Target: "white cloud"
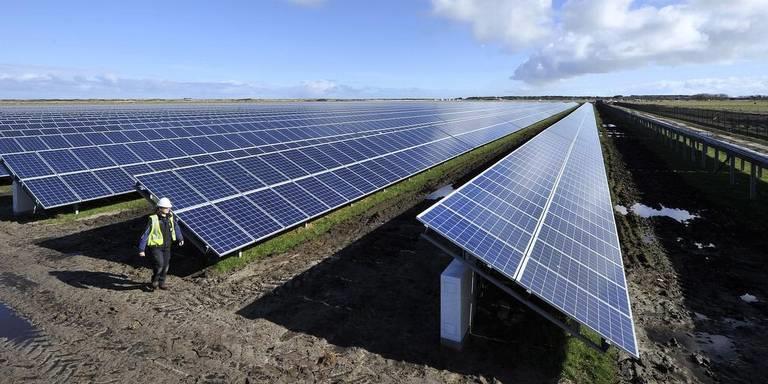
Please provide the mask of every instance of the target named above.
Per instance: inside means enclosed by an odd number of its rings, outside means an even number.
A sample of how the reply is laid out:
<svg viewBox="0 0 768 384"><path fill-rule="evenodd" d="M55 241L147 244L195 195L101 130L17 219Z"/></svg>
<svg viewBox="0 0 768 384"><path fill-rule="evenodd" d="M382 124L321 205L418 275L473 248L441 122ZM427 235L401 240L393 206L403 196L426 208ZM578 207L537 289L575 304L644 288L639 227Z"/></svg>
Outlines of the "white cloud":
<svg viewBox="0 0 768 384"><path fill-rule="evenodd" d="M568 0L560 9L554 10L548 2L538 2L532 7L530 1L500 0L433 0L433 8L438 14L473 24L478 39L499 41L519 52L524 47L531 48L529 57L517 67L512 78L534 84L545 83L589 73L603 73L652 65L674 65L686 63L726 62L749 58L768 56L768 0L687 0L670 4L666 1L651 1L642 5L632 0ZM549 35L540 29L550 26ZM516 36L514 30L521 29L521 36ZM494 12L495 8L503 11Z"/></svg>
<svg viewBox="0 0 768 384"><path fill-rule="evenodd" d="M475 37L482 41L493 41L500 40L508 47L514 49L526 46L534 42L541 41L549 35L552 24L551 17L551 0L519 0L515 1L503 0L432 0L434 12L438 15L471 24Z"/></svg>
<svg viewBox="0 0 768 384"><path fill-rule="evenodd" d="M768 94L768 76L756 77L748 77L732 76L734 77L716 78L700 78L681 80L663 80L646 84L639 84L631 88L629 93L640 94L688 94L711 93L723 93L735 96L763 95Z"/></svg>
<svg viewBox="0 0 768 384"><path fill-rule="evenodd" d="M296 84L279 85L257 82L227 81L190 82L132 78L122 77L113 73L73 69L10 65L0 64L0 99L21 99L128 98L257 98L274 99L297 98L374 98L458 96L456 91L438 90L385 88L373 86L353 86L326 79L301 81Z"/></svg>

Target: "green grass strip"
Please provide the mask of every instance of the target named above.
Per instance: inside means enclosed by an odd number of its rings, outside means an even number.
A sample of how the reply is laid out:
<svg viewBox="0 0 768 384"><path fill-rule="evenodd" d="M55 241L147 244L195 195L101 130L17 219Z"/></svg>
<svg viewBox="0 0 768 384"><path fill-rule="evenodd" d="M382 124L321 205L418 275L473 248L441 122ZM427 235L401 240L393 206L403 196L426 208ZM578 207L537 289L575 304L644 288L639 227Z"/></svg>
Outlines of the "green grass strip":
<svg viewBox="0 0 768 384"><path fill-rule="evenodd" d="M140 198L136 198L131 200L119 202L107 205L99 205L82 208L76 215L73 208L71 212L60 212L52 213L52 216L38 222L45 224L60 224L83 220L97 216L104 215L110 215L125 211L134 210L149 210L151 206L146 199Z"/></svg>
<svg viewBox="0 0 768 384"><path fill-rule="evenodd" d="M583 342L573 337L567 337L564 349L565 353L562 366L561 382L568 382L576 384L586 383L593 384L612 384L618 381L617 377L618 367L617 363L618 359L618 349L612 348L605 353L600 352L588 346ZM602 342L599 335L586 327L580 325L580 332L598 345ZM572 323L577 324L572 319Z"/></svg>
<svg viewBox="0 0 768 384"><path fill-rule="evenodd" d="M446 180L446 175L458 172L462 169L472 170L518 146L571 112L571 109L551 117L517 132L473 150L465 154L434 167L366 197L352 204L334 211L311 222L306 226L297 228L244 250L241 257L230 257L222 259L210 269L215 273L228 273L242 268L252 262L269 256L286 252L306 242L318 238L340 224L351 222L373 214L377 211L391 205L399 200L407 200L427 193L441 184L452 180Z"/></svg>

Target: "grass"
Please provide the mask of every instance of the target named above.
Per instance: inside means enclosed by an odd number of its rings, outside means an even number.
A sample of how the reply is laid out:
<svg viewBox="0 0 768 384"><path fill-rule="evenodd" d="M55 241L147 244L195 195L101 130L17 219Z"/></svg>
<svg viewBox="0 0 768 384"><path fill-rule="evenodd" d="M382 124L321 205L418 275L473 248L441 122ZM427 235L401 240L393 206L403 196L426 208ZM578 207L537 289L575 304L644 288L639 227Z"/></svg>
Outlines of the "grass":
<svg viewBox="0 0 768 384"><path fill-rule="evenodd" d="M39 222L45 224L62 224L90 218L101 215L107 215L130 210L147 210L150 206L146 199L140 198L135 198L125 201L121 201L107 205L103 205L103 202L98 205L82 207L76 215L73 208L71 212L57 212L52 214Z"/></svg>
<svg viewBox="0 0 768 384"><path fill-rule="evenodd" d="M707 109L724 110L740 112L768 113L768 100L681 100L632 100L631 103L646 104L655 104L669 106Z"/></svg>
<svg viewBox="0 0 768 384"><path fill-rule="evenodd" d="M573 110L568 110L493 142L418 174L366 197L350 205L334 211L311 222L307 226L294 229L245 250L240 257L229 257L221 260L210 269L215 273L228 273L242 268L250 263L269 256L287 252L306 242L317 238L343 223L349 223L371 214L379 209L392 205L398 201L413 198L439 186L440 182L446 182L445 175L465 169L472 170L517 146L568 114Z"/></svg>
<svg viewBox="0 0 768 384"><path fill-rule="evenodd" d="M566 337L566 344L564 348L565 354L562 366L561 381L576 383L603 384L609 384L617 382L618 360L618 351L614 348L609 349L606 353L599 352L574 337ZM596 333L581 325L580 330L582 334L600 346L601 339Z"/></svg>

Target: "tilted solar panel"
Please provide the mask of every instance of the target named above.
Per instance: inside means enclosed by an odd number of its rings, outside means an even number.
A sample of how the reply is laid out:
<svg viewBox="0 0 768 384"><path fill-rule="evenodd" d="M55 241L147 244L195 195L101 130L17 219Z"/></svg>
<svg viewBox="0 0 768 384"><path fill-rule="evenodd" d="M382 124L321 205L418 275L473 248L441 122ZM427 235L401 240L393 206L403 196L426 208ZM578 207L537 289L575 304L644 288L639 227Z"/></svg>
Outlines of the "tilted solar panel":
<svg viewBox="0 0 768 384"><path fill-rule="evenodd" d="M191 165L238 158L264 153L264 158L248 159L251 170L263 183L270 184L308 174L326 166L302 153L306 147L324 151L323 142L338 143L338 148L329 148L329 153L343 159L360 160L370 156L372 149L354 138L374 137L415 127L430 126L434 127L447 121L492 120L492 116L501 115L522 114L521 118L533 115L541 116L540 110L551 107L545 104L530 104L525 107L514 105L510 110L489 108L472 108L481 112L455 118L453 112L432 116L432 124L408 125L408 119L379 120L379 125L351 124L332 124L321 128L313 127L312 139L227 150L210 140L215 136L189 138L204 154L191 156L182 148L177 146L169 140L161 140L33 152L16 153L3 156L3 160L13 174L17 176L23 185L32 180L63 177L76 172L88 173L83 178L114 176L114 172L107 173L102 171L120 169L130 176L155 171L160 171ZM29 191L42 207L46 209L105 197L101 184L106 185L117 195L130 192L134 182L121 186L115 184L121 181L128 182L123 178L112 179L88 184L97 190L91 190L70 186L69 190L75 192L64 199L59 196L49 200L50 193L39 198ZM286 129L274 128L253 133L263 136ZM182 151L163 150L161 145L167 144ZM422 140L427 136L420 138L410 134L405 140ZM436 128L429 133L446 135ZM67 176L71 182L79 178ZM65 185L69 182L62 179ZM373 146L373 141L367 144Z"/></svg>
<svg viewBox="0 0 768 384"><path fill-rule="evenodd" d="M574 105L561 103L540 105L538 110L530 112L519 111L463 121L463 129L455 129L451 135L443 131L444 124L411 127L402 130L379 132L362 138L354 138L295 149L291 149L191 167L137 176L140 186L156 197L167 196L173 199L178 217L217 255L225 255L322 214L479 146L507 135L523 128L515 122L535 114L540 120L567 109ZM199 222L208 220L207 213L228 220L227 228L237 228L232 237L220 236L220 224L210 227ZM252 212L245 217L237 212ZM463 141L466 136L472 144ZM329 155L325 159L317 154Z"/></svg>
<svg viewBox="0 0 768 384"><path fill-rule="evenodd" d="M567 117L546 130L418 216L424 224L560 310L596 331L606 339L634 356L638 353L622 260L594 113L591 104L585 104Z"/></svg>

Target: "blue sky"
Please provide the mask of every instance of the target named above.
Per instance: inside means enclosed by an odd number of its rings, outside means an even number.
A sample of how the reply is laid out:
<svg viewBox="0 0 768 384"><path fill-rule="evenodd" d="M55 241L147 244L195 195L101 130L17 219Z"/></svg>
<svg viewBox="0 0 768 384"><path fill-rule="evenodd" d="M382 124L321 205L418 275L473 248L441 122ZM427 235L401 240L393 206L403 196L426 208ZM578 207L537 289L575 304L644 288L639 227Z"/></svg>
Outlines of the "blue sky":
<svg viewBox="0 0 768 384"><path fill-rule="evenodd" d="M185 1L9 1L3 2L0 25L0 98L239 97L285 98L318 97L447 97L481 95L599 94L724 92L735 95L768 93L768 41L763 21L768 14L768 0L739 0L714 5L705 0L676 1L586 0L431 0L348 1L338 0Z"/></svg>

